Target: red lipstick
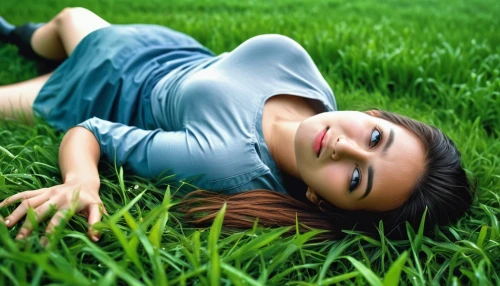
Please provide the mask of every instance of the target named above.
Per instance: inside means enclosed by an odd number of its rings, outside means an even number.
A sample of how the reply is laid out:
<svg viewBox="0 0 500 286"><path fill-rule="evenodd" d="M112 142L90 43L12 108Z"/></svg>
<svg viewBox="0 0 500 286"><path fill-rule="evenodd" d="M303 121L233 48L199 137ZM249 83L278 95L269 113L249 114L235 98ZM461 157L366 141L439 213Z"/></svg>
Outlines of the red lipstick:
<svg viewBox="0 0 500 286"><path fill-rule="evenodd" d="M322 142L328 130L328 128L319 133L316 137L313 143L313 149L318 158L323 145Z"/></svg>

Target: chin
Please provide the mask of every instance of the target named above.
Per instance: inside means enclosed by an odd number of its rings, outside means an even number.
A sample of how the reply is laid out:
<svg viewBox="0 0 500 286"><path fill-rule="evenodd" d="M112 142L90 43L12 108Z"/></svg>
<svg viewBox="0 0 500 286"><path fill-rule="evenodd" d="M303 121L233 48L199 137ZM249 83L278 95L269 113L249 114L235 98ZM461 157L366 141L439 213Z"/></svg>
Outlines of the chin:
<svg viewBox="0 0 500 286"><path fill-rule="evenodd" d="M310 139L313 133L306 128L299 127L295 136L294 142L295 156L298 171L301 172L301 166L304 167L304 163L306 166L310 156L312 160L313 154L311 139Z"/></svg>

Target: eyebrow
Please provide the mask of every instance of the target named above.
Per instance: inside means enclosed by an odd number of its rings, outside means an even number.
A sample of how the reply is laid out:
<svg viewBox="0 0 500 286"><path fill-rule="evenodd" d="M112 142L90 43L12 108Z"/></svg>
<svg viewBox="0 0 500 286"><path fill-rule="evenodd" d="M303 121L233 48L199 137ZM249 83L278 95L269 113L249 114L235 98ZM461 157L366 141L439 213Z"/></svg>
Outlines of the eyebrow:
<svg viewBox="0 0 500 286"><path fill-rule="evenodd" d="M374 171L372 166L370 165L368 168L368 175L367 186L365 192L362 197L359 198L359 200L360 200L366 197L371 191L373 183L373 179Z"/></svg>
<svg viewBox="0 0 500 286"><path fill-rule="evenodd" d="M394 140L394 130L391 128L388 140L386 142L385 146L383 148L382 154L385 155L392 144Z"/></svg>

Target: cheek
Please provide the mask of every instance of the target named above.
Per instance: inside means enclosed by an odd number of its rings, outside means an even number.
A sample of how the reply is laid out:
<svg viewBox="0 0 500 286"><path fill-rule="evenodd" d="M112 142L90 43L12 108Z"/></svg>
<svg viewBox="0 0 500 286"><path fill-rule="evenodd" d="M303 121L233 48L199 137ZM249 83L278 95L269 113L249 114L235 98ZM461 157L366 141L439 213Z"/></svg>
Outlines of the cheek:
<svg viewBox="0 0 500 286"><path fill-rule="evenodd" d="M362 138L363 134L367 133L366 132L362 132L368 128L368 126L369 125L365 124L359 120L352 120L350 121L345 121L340 124L340 126L342 135L346 136L352 140L357 140Z"/></svg>
<svg viewBox="0 0 500 286"><path fill-rule="evenodd" d="M340 164L336 164L338 165L333 165L324 167L311 174L310 182L308 185L324 198L332 202L339 200L339 198L344 192L341 190L345 189L345 182L347 182L346 174L347 172L346 167Z"/></svg>
<svg viewBox="0 0 500 286"><path fill-rule="evenodd" d="M345 209L356 209L357 200L356 200L357 194L349 192L349 186L350 180L353 172L352 165L343 165L335 166L335 168L329 168L324 176L326 178L324 182L328 182L328 186L326 186L322 191L324 192L321 196L332 204L340 208ZM357 192L360 190L355 190Z"/></svg>

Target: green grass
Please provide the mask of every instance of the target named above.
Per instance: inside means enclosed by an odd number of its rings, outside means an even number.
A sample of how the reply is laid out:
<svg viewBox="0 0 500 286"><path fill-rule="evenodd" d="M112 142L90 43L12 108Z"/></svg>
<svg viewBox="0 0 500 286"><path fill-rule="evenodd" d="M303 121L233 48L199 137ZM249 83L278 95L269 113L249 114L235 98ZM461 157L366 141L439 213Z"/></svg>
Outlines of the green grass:
<svg viewBox="0 0 500 286"><path fill-rule="evenodd" d="M188 33L217 53L230 50L249 37L264 33L280 33L294 38L307 49L334 91L340 108L361 110L376 107L401 113L440 127L456 142L462 153L466 168L480 181L477 197L469 213L452 226L442 228L432 237L423 236L420 230L408 228L408 240L394 241L383 237L371 238L351 231L344 240L318 243L311 240L315 232L287 237L281 235L287 229L253 229L239 232L221 229L221 214L210 229L193 229L181 222L175 212L168 212L173 202L167 191L176 192L178 188L145 180L116 171L107 164L101 166L101 196L110 215L98 226L105 234L96 245L85 236L87 226L84 218L74 217L66 228L58 230L45 249L40 246L39 237L43 232L44 223L24 242L12 240L20 226L8 230L0 224L0 285L33 284L146 284L150 285L181 284L290 285L329 284L394 285L398 283L417 285L500 284L500 158L500 32L500 3L494 0L476 1L367 1L236 1L180 1L173 3L157 0L74 1L64 0L41 1L25 0L22 6L16 1L2 1L0 15L17 24L29 21L46 21L64 7L80 5L89 8L113 23L157 23ZM0 129L0 199L21 191L49 187L61 181L57 167L57 150L62 136L43 124L27 127L14 122L5 122ZM33 64L17 56L14 48L0 45L0 86L36 76ZM15 208L0 209L3 217ZM179 183L167 179L173 186Z"/></svg>

